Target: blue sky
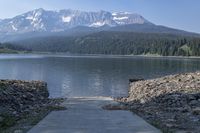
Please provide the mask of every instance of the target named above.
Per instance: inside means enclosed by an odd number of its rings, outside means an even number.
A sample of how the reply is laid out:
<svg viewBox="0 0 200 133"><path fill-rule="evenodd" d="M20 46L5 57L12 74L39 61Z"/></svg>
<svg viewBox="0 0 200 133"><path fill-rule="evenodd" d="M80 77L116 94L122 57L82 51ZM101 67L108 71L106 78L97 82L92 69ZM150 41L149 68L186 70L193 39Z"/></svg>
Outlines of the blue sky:
<svg viewBox="0 0 200 133"><path fill-rule="evenodd" d="M200 0L0 0L0 18L7 18L12 17L25 12L31 10L38 8L42 8L51 10L68 9L68 8L81 10L88 11L92 11L105 10L114 12L115 11L124 11L135 12L140 14L150 21L156 24L161 25L177 28L189 31L196 32L200 33Z"/></svg>

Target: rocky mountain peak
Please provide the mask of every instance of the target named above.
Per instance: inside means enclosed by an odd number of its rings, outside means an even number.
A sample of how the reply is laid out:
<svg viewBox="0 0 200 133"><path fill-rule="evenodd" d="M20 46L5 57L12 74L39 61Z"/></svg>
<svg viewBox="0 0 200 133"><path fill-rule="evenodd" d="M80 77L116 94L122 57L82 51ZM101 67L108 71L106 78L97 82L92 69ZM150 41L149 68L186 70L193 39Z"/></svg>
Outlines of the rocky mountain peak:
<svg viewBox="0 0 200 133"><path fill-rule="evenodd" d="M100 27L106 25L110 26L111 27L122 25L133 24L141 24L150 23L140 15L138 14L127 12L121 12L113 13L106 11L100 10L102 11L94 12L89 12L76 10L68 9L57 11L44 10L43 8L39 8L32 11L30 11L21 15L19 15L13 18L8 19L0 20L0 32L3 33L23 33L37 31L54 32L63 31L74 27L81 26L96 27Z"/></svg>

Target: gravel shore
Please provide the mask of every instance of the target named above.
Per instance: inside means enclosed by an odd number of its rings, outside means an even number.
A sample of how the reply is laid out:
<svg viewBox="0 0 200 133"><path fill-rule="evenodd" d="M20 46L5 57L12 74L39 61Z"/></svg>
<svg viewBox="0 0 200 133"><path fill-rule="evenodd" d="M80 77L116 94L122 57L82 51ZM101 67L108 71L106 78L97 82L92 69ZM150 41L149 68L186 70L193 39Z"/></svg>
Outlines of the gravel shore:
<svg viewBox="0 0 200 133"><path fill-rule="evenodd" d="M44 117L50 112L53 110L62 109L62 107L60 107L60 102L64 99L49 99L49 94L47 89L47 85L45 82L41 81L31 81L11 80L0 80L0 132L3 133L23 133L27 131Z"/></svg>
<svg viewBox="0 0 200 133"><path fill-rule="evenodd" d="M114 106L110 105L110 109L127 109L132 111L142 117L147 121L155 126L159 128L164 132L191 133L200 133L200 72L196 72L194 73L188 73L182 74L172 75L157 79L134 82L130 84L129 96L125 98L120 98L116 99L121 103L120 107L118 106Z"/></svg>

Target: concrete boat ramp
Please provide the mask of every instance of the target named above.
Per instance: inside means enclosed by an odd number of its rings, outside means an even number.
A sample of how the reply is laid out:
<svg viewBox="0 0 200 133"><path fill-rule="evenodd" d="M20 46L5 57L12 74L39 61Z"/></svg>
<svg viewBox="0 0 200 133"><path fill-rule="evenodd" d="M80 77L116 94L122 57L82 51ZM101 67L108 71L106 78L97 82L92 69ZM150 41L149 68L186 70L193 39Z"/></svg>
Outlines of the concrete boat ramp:
<svg viewBox="0 0 200 133"><path fill-rule="evenodd" d="M116 103L112 98L106 97L79 97L75 98L70 98L66 100L63 104L67 109L68 110L60 111L53 111L27 133L161 133L160 131L146 122L141 118L134 114L128 111L118 110L106 110L102 109L102 106L109 104L116 104Z"/></svg>

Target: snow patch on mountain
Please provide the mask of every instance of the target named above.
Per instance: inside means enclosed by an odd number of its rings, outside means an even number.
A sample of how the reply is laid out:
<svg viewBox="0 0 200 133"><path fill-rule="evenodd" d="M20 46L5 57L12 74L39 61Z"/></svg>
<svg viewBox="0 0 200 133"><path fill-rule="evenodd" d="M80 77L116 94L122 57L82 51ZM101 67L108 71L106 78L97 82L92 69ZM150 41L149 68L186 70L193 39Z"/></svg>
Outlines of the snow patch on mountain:
<svg viewBox="0 0 200 133"><path fill-rule="evenodd" d="M118 14L115 12L111 14L113 15L111 16L116 16Z"/></svg>
<svg viewBox="0 0 200 133"><path fill-rule="evenodd" d="M12 29L15 31L19 30L13 25L12 24Z"/></svg>
<svg viewBox="0 0 200 133"><path fill-rule="evenodd" d="M26 19L31 20L35 19L34 18L33 16L27 16Z"/></svg>
<svg viewBox="0 0 200 133"><path fill-rule="evenodd" d="M67 17L63 16L62 19L63 22L68 23L71 21L72 17L70 16L65 16Z"/></svg>
<svg viewBox="0 0 200 133"><path fill-rule="evenodd" d="M96 22L90 25L88 26L91 27L100 27L105 25L105 22Z"/></svg>
<svg viewBox="0 0 200 133"><path fill-rule="evenodd" d="M112 19L117 20L121 20L128 19L128 17L115 17Z"/></svg>

